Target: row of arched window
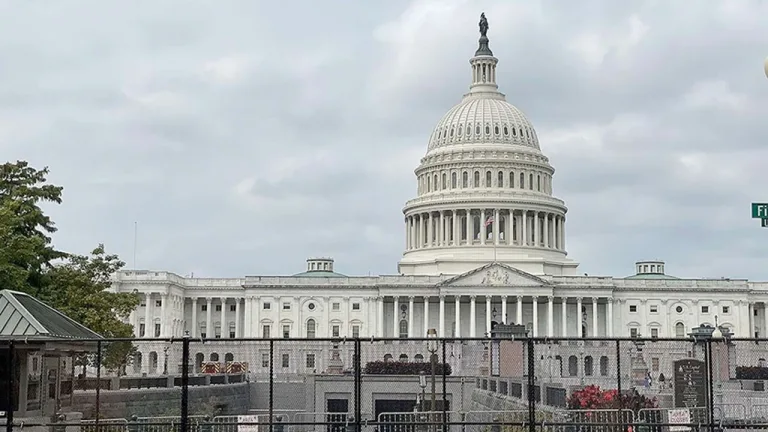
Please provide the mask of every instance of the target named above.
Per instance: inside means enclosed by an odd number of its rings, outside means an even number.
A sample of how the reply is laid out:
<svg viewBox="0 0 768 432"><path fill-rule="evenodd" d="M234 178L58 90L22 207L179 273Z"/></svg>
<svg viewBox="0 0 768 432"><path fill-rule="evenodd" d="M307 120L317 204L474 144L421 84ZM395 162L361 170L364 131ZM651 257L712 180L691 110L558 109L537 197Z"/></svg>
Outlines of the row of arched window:
<svg viewBox="0 0 768 432"><path fill-rule="evenodd" d="M503 137L509 139L519 139L530 144L536 140L535 131L527 127L526 128L510 126L506 124L498 125L493 125L486 123L484 126L480 124L475 124L473 129L472 124L453 126L450 127L446 126L438 130L434 136L435 142L451 140L461 141L463 139L485 139L494 138L499 139Z"/></svg>
<svg viewBox="0 0 768 432"><path fill-rule="evenodd" d="M547 173L536 171L517 172L513 171L505 172L500 170L496 171L486 170L483 177L480 170L475 170L470 180L470 172L465 170L461 174L461 181L459 182L459 173L455 171L450 173L450 183L448 177L448 173L444 172L440 174L434 173L424 174L419 177L419 193L435 192L448 189L487 188L513 188L533 190L540 192L551 193L551 178Z"/></svg>

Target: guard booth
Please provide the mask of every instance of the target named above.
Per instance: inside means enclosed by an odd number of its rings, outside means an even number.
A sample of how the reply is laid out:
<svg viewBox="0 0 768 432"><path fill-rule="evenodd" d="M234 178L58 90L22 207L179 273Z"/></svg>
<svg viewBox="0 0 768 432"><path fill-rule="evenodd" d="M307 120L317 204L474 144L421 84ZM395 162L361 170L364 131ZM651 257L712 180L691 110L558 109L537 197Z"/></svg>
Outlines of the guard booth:
<svg viewBox="0 0 768 432"><path fill-rule="evenodd" d="M74 358L81 354L96 352L97 340L102 337L40 301L24 293L2 289L0 293L0 390L0 412L3 418L0 425L12 420L14 424L29 423L52 423L62 414L69 420L77 420L83 416L71 411L71 399L74 386Z"/></svg>

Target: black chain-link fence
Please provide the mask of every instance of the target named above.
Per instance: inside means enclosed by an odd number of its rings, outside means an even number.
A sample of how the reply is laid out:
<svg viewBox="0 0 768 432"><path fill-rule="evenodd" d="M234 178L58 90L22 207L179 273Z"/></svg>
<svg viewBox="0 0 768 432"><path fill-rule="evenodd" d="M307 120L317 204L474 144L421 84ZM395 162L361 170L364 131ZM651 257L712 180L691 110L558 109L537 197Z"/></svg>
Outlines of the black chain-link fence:
<svg viewBox="0 0 768 432"><path fill-rule="evenodd" d="M66 432L268 432L435 432L606 431L751 430L768 428L768 340L724 338L672 339L565 339L497 338L429 339L153 339L78 341L30 339L1 342L0 351L0 408L8 432L31 427Z"/></svg>

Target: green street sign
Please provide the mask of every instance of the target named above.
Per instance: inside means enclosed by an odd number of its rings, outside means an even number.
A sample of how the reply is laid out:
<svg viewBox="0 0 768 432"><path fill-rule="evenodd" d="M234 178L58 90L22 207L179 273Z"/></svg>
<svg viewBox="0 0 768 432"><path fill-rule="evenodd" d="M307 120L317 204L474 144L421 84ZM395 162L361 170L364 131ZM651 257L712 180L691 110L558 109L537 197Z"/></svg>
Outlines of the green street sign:
<svg viewBox="0 0 768 432"><path fill-rule="evenodd" d="M752 218L757 218L764 219L768 218L768 203L752 203Z"/></svg>
<svg viewBox="0 0 768 432"><path fill-rule="evenodd" d="M761 221L762 222L761 226L765 228L768 228L768 218L762 218Z"/></svg>

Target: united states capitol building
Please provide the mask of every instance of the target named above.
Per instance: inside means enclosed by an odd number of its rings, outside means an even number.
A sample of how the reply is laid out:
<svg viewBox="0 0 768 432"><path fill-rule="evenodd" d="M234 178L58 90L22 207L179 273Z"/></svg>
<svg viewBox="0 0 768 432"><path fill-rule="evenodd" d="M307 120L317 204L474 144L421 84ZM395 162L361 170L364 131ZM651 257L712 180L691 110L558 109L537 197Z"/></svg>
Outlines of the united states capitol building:
<svg viewBox="0 0 768 432"><path fill-rule="evenodd" d="M139 293L144 300L129 318L137 337L162 337L229 338L424 337L428 329L435 329L440 337L484 337L496 323L524 324L530 335L552 337L634 336L653 337L686 337L695 326L720 324L739 338L768 335L768 283L729 279L681 279L668 274L664 261L641 261L627 266L629 275L598 277L585 275L567 252L567 203L555 196L554 168L543 151L535 128L521 110L508 102L497 86L497 60L483 34L469 67L469 91L438 121L429 138L426 152L416 168L417 193L403 208L404 251L395 275L349 276L337 272L333 258L309 258L303 271L292 275L236 276L229 278L185 278L167 271L123 271L115 276L114 290ZM206 344L203 349L192 348L197 360L241 360L250 362L252 371L265 366L257 349L243 349L240 342ZM162 366L162 347L142 344L135 372L159 373ZM298 360L282 358L283 368L322 370L326 354L297 349ZM380 347L380 354L389 358L424 358L407 344L391 344L391 353Z"/></svg>

